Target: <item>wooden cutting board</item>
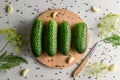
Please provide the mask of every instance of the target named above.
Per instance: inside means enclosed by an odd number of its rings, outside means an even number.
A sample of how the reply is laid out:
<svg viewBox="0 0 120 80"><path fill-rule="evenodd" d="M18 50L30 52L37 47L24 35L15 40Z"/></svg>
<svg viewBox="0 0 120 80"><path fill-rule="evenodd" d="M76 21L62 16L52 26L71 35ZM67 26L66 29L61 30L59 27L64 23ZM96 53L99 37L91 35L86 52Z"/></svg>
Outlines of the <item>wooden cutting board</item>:
<svg viewBox="0 0 120 80"><path fill-rule="evenodd" d="M61 54L63 53L57 52L57 54L53 57L46 56L48 55L44 52L46 51L43 51L42 56L38 57L37 58L38 61L49 67L56 68L63 68L71 66L79 62L83 57L85 53L85 52L81 54L80 55L77 51L76 53L76 50L73 48L72 47L69 53L69 55L65 56ZM49 20L53 19L57 21L58 25L64 20L69 22L72 28L78 23L80 22L84 22L83 21L79 16L72 12L68 10L62 9L56 9L52 10L45 12L39 16L40 20L41 18L45 26ZM74 56L75 58L74 62L73 62L70 64L66 63L67 58L71 56ZM54 12L58 12L59 13L55 16L57 17L52 17L52 15ZM87 41L88 43L88 38ZM89 39L89 36L88 37Z"/></svg>

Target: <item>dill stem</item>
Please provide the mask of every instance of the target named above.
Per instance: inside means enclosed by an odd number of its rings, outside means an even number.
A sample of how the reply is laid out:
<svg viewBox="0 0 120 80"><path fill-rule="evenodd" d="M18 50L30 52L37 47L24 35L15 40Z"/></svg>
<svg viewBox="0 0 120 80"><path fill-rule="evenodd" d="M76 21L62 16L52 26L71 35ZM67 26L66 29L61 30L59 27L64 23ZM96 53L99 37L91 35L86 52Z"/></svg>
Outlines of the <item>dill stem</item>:
<svg viewBox="0 0 120 80"><path fill-rule="evenodd" d="M120 34L120 31L115 28L113 28L114 30Z"/></svg>
<svg viewBox="0 0 120 80"><path fill-rule="evenodd" d="M5 49L9 42L9 40L0 51L0 53Z"/></svg>
<svg viewBox="0 0 120 80"><path fill-rule="evenodd" d="M96 80L98 80L98 72L96 75Z"/></svg>

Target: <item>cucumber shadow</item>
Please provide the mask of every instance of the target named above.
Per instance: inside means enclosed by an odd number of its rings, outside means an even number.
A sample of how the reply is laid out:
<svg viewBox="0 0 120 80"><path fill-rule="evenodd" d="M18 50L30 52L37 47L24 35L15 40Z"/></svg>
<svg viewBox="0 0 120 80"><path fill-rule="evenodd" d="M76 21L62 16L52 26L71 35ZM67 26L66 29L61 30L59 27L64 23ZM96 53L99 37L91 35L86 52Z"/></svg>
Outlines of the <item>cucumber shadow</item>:
<svg viewBox="0 0 120 80"><path fill-rule="evenodd" d="M36 18L32 20L30 20L28 21L23 24L18 24L18 26L16 28L16 32L22 36L23 45L21 49L21 54L20 55L24 57L30 57L28 56L33 57L34 57L31 50L30 43L30 34L31 36L30 32L31 34L31 30L33 23L33 22Z"/></svg>

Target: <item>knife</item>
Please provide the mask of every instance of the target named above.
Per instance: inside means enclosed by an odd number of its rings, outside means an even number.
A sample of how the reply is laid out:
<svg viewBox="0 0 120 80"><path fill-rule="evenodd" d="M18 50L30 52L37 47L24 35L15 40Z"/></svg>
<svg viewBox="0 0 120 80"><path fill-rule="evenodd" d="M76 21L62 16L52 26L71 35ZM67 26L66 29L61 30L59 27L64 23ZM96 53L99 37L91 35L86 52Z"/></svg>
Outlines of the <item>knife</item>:
<svg viewBox="0 0 120 80"><path fill-rule="evenodd" d="M96 48L96 45L101 41L103 40L101 40L97 42L93 45L92 49L91 49L88 53L83 59L79 66L77 67L75 71L74 71L72 76L75 78L82 70L88 61L91 57L93 53Z"/></svg>

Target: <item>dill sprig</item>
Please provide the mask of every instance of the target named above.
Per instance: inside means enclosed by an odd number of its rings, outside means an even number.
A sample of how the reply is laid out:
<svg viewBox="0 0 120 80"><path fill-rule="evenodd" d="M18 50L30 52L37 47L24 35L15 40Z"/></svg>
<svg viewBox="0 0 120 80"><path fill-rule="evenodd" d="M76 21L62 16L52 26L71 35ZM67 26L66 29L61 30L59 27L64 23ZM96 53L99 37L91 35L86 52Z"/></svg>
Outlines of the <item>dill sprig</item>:
<svg viewBox="0 0 120 80"><path fill-rule="evenodd" d="M106 16L102 18L102 20L98 25L98 26L100 30L100 36L103 38L106 38L104 39L105 41L106 42L111 43L116 46L120 46L120 15L118 14L110 14L106 15Z"/></svg>
<svg viewBox="0 0 120 80"><path fill-rule="evenodd" d="M98 80L98 76L99 78L102 74L106 74L108 72L109 66L105 64L102 62L94 62L94 63L87 66L86 67L86 72L91 75L95 77L96 80Z"/></svg>
<svg viewBox="0 0 120 80"><path fill-rule="evenodd" d="M8 55L6 54L7 52L6 50L0 57L0 71L4 72L8 70L9 69L13 68L20 65L21 63L25 63L28 64L27 60L23 58L12 54Z"/></svg>
<svg viewBox="0 0 120 80"><path fill-rule="evenodd" d="M106 16L102 18L102 20L98 25L98 26L100 29L100 36L103 37L107 37L114 33L114 34L118 34L119 36L120 32L120 15L118 14L107 14Z"/></svg>
<svg viewBox="0 0 120 80"><path fill-rule="evenodd" d="M15 32L16 31L12 29L8 29L4 28L6 29L0 29L0 34L2 34L5 38L8 43L10 43L14 51L17 51L15 52L20 53L20 48L22 47L23 43L21 35Z"/></svg>
<svg viewBox="0 0 120 80"><path fill-rule="evenodd" d="M0 29L0 34L4 36L6 40L6 44L2 47L4 48L1 48L0 53L4 51L8 44L10 43L14 51L16 51L18 54L20 52L20 48L21 48L23 44L21 35L16 33L15 30L11 29ZM22 57L11 54L7 55L7 51L4 52L4 53L0 55L0 70L1 72L5 72L10 69L20 65L22 63L26 63L27 64L28 63L26 59L22 58Z"/></svg>
<svg viewBox="0 0 120 80"><path fill-rule="evenodd" d="M116 46L120 46L120 36L116 35L118 34L114 34L110 37L105 38L105 42L111 43L115 45Z"/></svg>

